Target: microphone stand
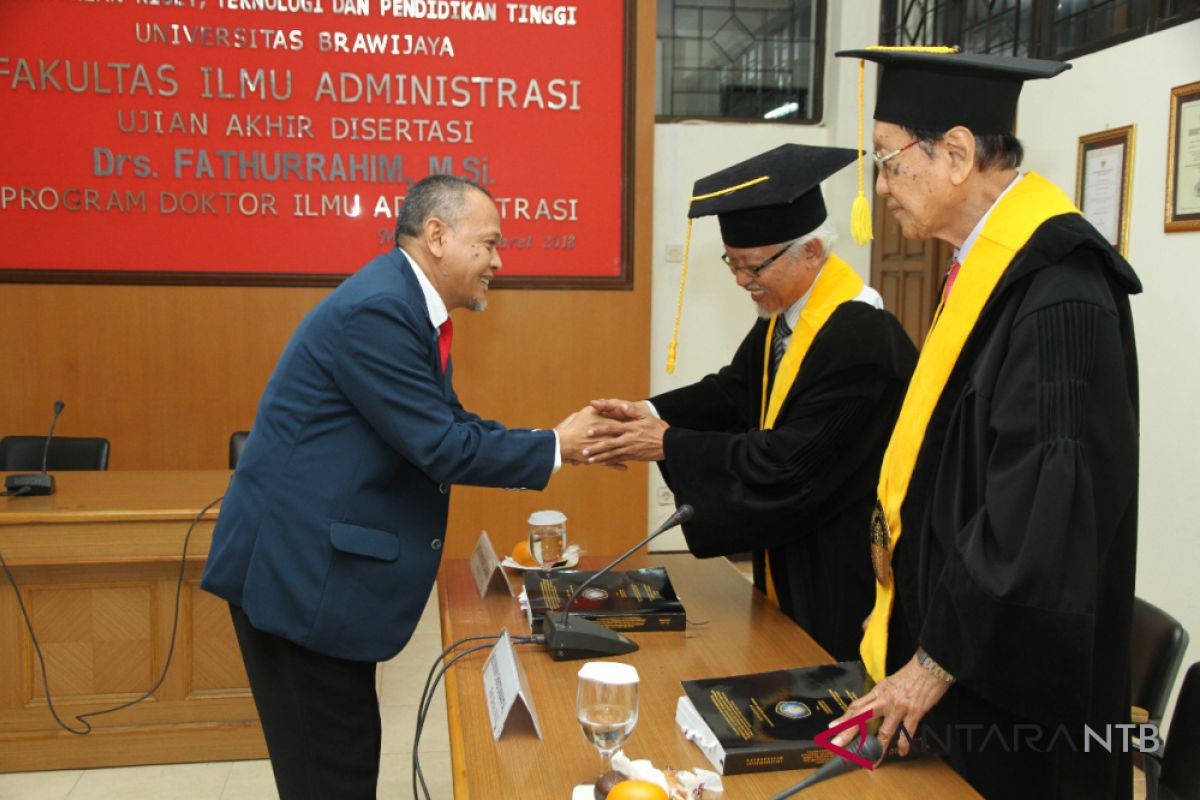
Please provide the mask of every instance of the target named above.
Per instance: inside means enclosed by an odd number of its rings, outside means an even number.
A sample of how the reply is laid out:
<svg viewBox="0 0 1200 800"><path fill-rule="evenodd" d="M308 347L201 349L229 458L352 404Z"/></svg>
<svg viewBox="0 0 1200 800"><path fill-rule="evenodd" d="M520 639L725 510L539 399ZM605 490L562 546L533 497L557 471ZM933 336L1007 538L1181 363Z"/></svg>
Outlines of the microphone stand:
<svg viewBox="0 0 1200 800"><path fill-rule="evenodd" d="M637 644L622 634L590 620L570 616L570 610L579 595L599 578L659 535L691 519L694 513L692 506L684 504L656 530L586 580L574 590L559 613L547 612L542 624L542 632L553 660L569 660L629 653L639 649Z"/></svg>
<svg viewBox="0 0 1200 800"><path fill-rule="evenodd" d="M851 771L859 767L842 756L835 756L832 760L823 765L810 775L799 783L773 796L770 800L783 800L813 785ZM879 762L883 755L882 745L875 735L866 734L862 740L851 744L850 751L873 763Z"/></svg>
<svg viewBox="0 0 1200 800"><path fill-rule="evenodd" d="M48 495L53 493L55 488L54 477L47 472L50 445L59 416L65 407L63 401L59 400L54 403L54 413L49 432L44 445L42 464L42 471L38 473L9 475L5 480L5 487L8 494L13 495Z"/></svg>

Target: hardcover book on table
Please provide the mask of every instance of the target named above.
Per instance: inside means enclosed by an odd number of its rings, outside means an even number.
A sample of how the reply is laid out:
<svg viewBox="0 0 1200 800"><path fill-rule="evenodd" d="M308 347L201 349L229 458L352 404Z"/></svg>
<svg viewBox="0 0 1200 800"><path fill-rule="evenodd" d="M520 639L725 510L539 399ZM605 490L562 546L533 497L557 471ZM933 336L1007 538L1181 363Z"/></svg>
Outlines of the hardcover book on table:
<svg viewBox="0 0 1200 800"><path fill-rule="evenodd" d="M832 752L814 743L814 737L827 729L831 722L842 716L846 707L872 686L861 662L840 663L681 682L686 695L679 698L675 719L687 738L700 747L718 772L725 775L818 766L833 757Z"/></svg>
<svg viewBox="0 0 1200 800"><path fill-rule="evenodd" d="M611 572L604 575L584 590L571 608L571 612L620 632L634 632L684 630L686 626L685 611L663 567ZM530 570L524 576L527 613L532 631L539 631L546 612L560 610L577 587L593 576L596 571L580 570L542 571Z"/></svg>

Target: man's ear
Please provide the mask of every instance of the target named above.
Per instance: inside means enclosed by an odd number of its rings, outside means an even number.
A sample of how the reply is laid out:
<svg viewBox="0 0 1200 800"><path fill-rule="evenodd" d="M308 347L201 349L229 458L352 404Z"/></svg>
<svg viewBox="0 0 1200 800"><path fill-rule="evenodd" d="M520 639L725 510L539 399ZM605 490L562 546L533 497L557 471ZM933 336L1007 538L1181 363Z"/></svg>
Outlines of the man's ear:
<svg viewBox="0 0 1200 800"><path fill-rule="evenodd" d="M820 239L814 238L804 243L802 250L806 259L815 264L821 263L824 252L824 246Z"/></svg>
<svg viewBox="0 0 1200 800"><path fill-rule="evenodd" d="M960 185L975 171L975 153L976 145L974 135L966 128L962 126L956 126L945 133L942 138L950 160L950 179L953 184Z"/></svg>
<svg viewBox="0 0 1200 800"><path fill-rule="evenodd" d="M443 258L445 251L444 243L450 227L442 220L435 216L430 216L424 223L422 229L423 238L427 248L437 258Z"/></svg>

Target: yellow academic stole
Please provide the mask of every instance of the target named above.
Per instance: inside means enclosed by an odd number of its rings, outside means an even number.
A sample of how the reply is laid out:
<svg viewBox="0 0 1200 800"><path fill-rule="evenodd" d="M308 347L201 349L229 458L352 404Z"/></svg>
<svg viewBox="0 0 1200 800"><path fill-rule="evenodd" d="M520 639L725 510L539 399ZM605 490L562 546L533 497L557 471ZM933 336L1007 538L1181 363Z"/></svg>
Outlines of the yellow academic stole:
<svg viewBox="0 0 1200 800"><path fill-rule="evenodd" d="M779 364L769 398L767 394L773 337L777 316L771 318L766 335L760 411L760 430L772 430L782 406L797 376L804 359L816 335L832 314L840 305L855 298L864 289L864 283L851 267L837 256L831 253L812 288L809 298L801 312L784 355ZM769 560L765 568L767 596L778 606L778 601L770 572Z"/></svg>
<svg viewBox="0 0 1200 800"><path fill-rule="evenodd" d="M872 558L876 576L876 596L874 610L859 650L868 672L878 682L885 678L888 626L895 596L890 562L901 533L901 511L930 418L962 349L985 304L1013 258L1043 222L1055 216L1080 212L1060 189L1031 171L1015 184L993 208L959 272L951 296L953 303L940 304L932 327L922 349L882 463L876 510L871 521Z"/></svg>

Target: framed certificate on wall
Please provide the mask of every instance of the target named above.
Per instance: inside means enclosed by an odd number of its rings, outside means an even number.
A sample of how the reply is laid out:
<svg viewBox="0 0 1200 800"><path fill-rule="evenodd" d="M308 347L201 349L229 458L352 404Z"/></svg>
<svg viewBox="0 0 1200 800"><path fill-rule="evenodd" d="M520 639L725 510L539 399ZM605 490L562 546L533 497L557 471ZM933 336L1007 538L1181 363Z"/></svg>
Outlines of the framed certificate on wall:
<svg viewBox="0 0 1200 800"><path fill-rule="evenodd" d="M1128 248L1132 169L1135 139L1135 125L1121 127L1079 137L1075 202L1083 214L1122 256L1128 256Z"/></svg>
<svg viewBox="0 0 1200 800"><path fill-rule="evenodd" d="M1200 81L1172 88L1171 94L1164 230L1168 232L1191 231L1200 230Z"/></svg>

